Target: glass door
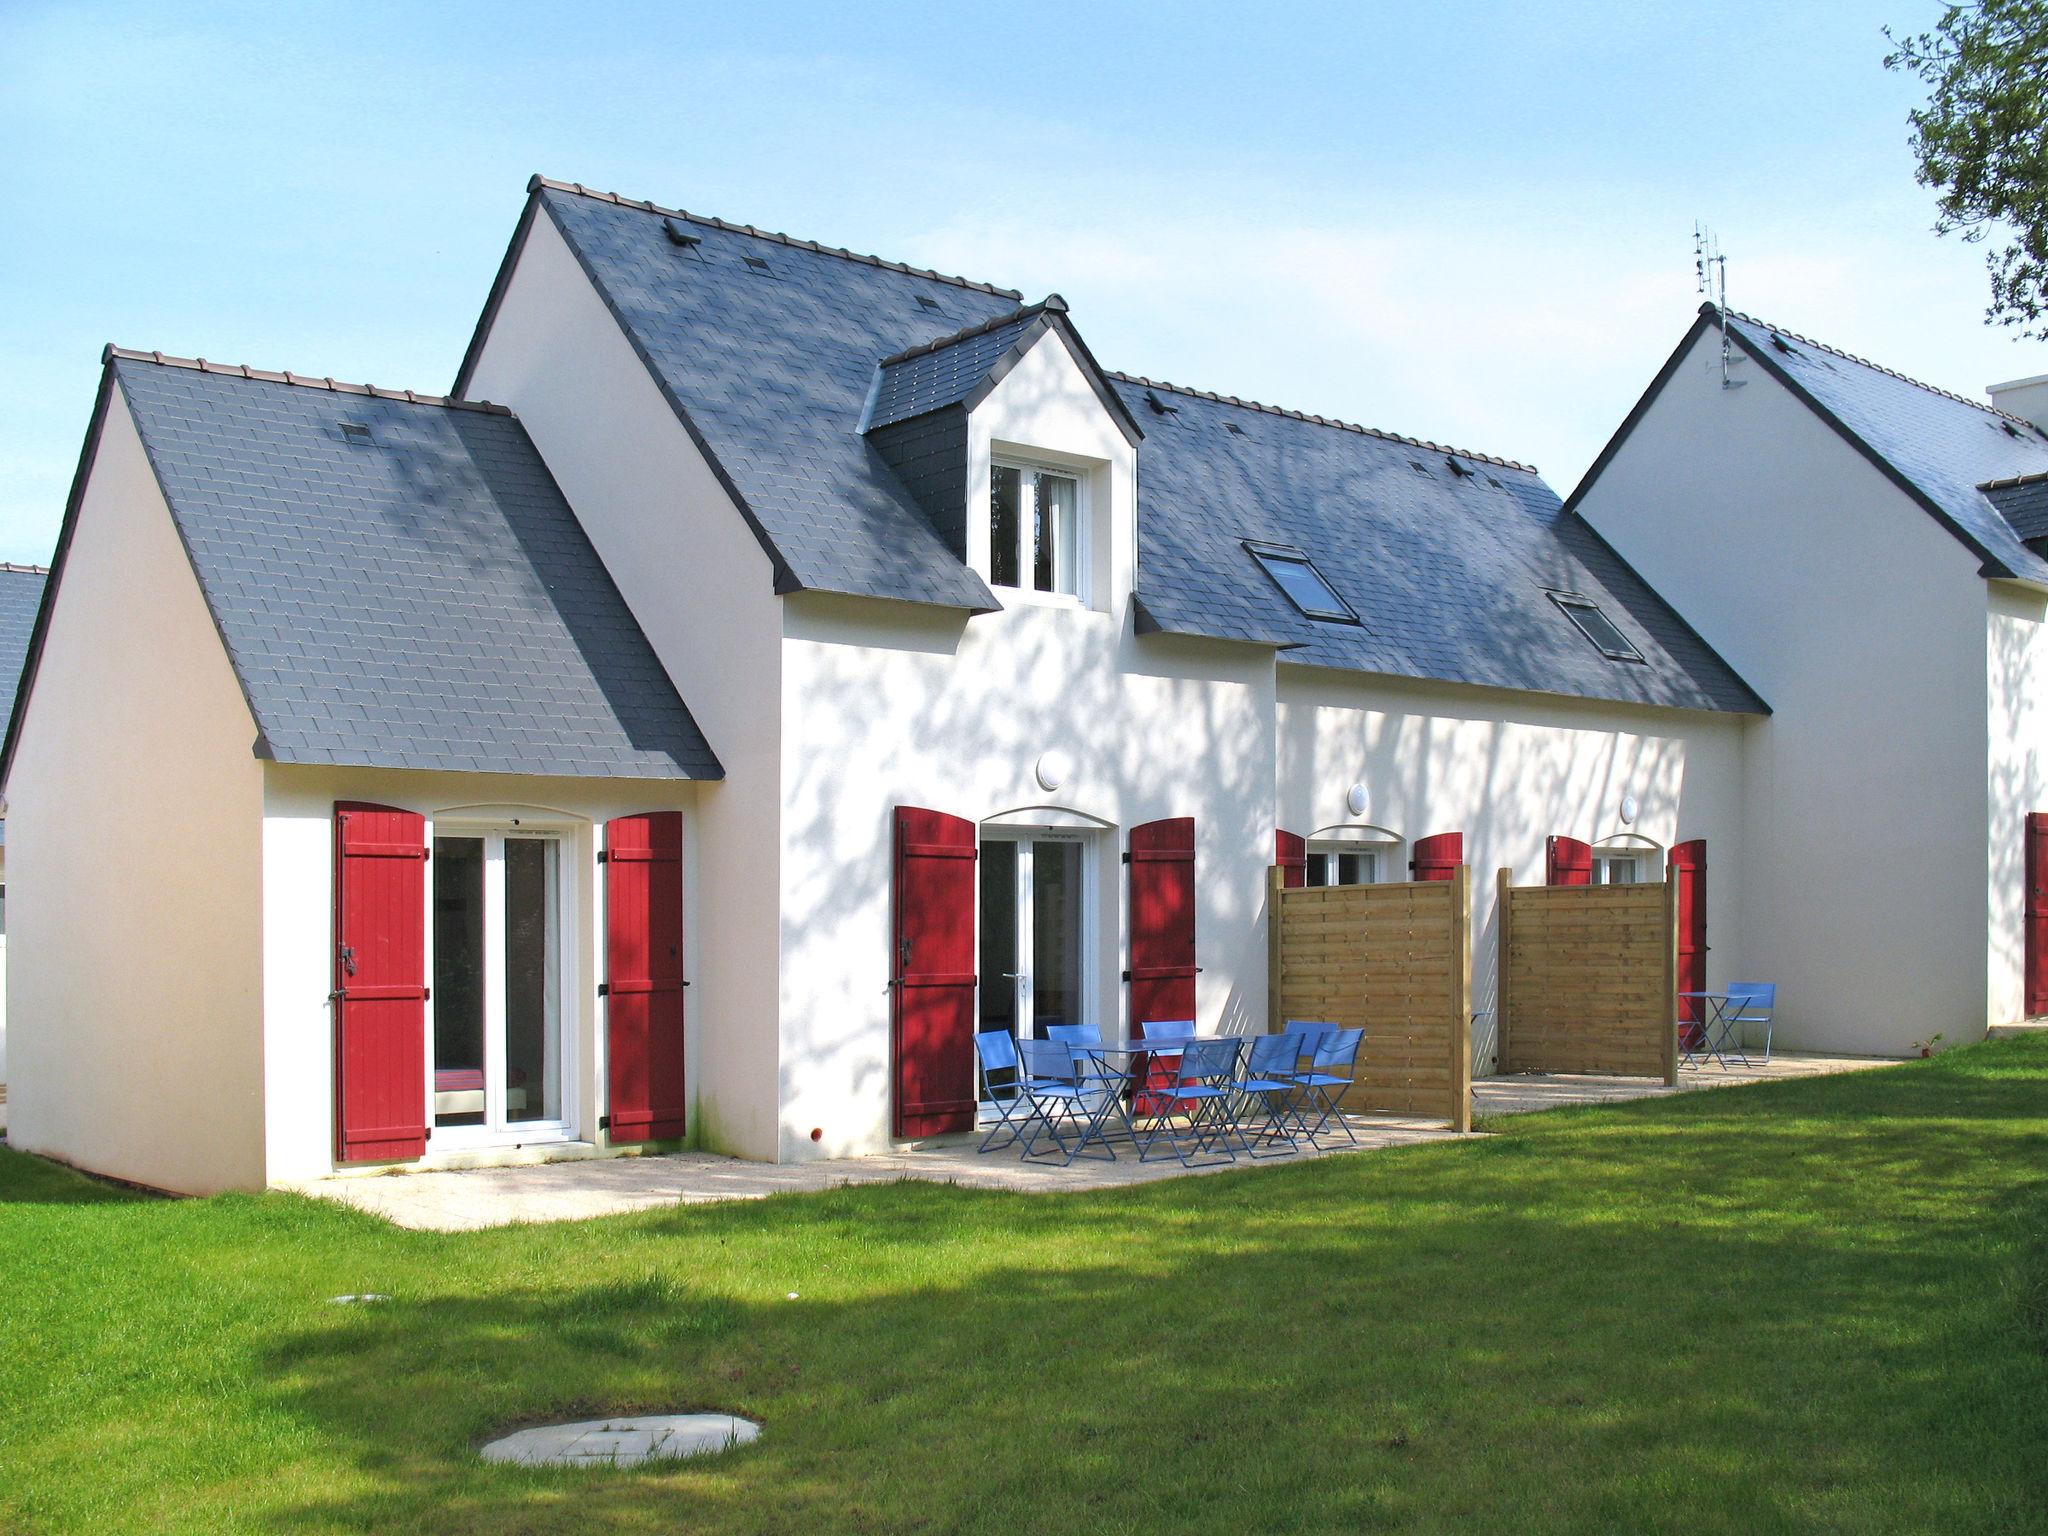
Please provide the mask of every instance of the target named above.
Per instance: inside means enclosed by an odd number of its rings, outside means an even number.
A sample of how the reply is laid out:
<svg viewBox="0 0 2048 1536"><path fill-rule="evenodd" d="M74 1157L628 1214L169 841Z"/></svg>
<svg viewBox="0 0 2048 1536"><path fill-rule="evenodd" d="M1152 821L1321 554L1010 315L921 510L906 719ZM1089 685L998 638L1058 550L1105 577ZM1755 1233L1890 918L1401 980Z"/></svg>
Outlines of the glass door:
<svg viewBox="0 0 2048 1536"><path fill-rule="evenodd" d="M563 971L563 840L559 835L494 829L440 831L437 827L432 857L432 955L433 1125L455 1144L569 1135Z"/></svg>
<svg viewBox="0 0 2048 1536"><path fill-rule="evenodd" d="M979 978L979 1029L1007 1031L1020 1038L1043 1038L1049 1024L1099 1022L1088 1010L1086 989L1087 873L1088 842L1080 835L1006 831L985 834L980 847Z"/></svg>

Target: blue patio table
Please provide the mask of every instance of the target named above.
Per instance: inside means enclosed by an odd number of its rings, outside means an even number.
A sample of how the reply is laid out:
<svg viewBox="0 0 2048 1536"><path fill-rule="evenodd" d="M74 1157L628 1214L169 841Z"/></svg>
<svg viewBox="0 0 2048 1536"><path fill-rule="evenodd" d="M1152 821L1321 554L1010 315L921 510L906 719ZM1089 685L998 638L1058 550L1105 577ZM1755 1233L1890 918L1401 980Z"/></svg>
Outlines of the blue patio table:
<svg viewBox="0 0 2048 1536"><path fill-rule="evenodd" d="M1189 1042L1226 1038L1215 1034L1170 1039L1131 1037L1071 1042L1069 1048L1073 1056L1090 1064L1083 1072L1112 1100L1085 1135L1082 1145L1095 1140L1109 1149L1109 1129L1120 1122L1122 1139L1135 1143L1137 1135L1130 1108L1143 1087L1144 1059L1155 1054L1178 1055Z"/></svg>
<svg viewBox="0 0 2048 1536"><path fill-rule="evenodd" d="M1706 1056L1712 1056L1725 1070L1729 1065L1728 1056L1733 1055L1745 1068L1749 1065L1737 1034L1732 995L1726 992L1682 991L1676 995L1681 999L1689 999L1705 1004L1698 1022L1699 1038L1685 1049L1681 1064L1703 1063Z"/></svg>

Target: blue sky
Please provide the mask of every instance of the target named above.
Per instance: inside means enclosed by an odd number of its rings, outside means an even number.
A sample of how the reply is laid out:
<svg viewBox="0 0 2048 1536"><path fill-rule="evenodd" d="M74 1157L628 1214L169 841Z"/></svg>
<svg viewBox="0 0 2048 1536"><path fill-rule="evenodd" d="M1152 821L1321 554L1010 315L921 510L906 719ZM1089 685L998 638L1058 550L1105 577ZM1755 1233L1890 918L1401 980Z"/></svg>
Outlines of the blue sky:
<svg viewBox="0 0 2048 1536"><path fill-rule="evenodd" d="M1904 119L1916 87L1882 70L1882 25L1926 26L1936 4L1441 5L967 4L388 5L132 6L0 0L0 166L9 195L0 238L0 559L47 560L88 416L104 341L438 392L447 388L534 171L1067 299L1105 365L1519 458L1568 491L1692 317L1692 221L1719 230L1735 305L1960 392L2048 369L2048 347L1986 329L1980 251L1930 234L1932 195L1914 185Z"/></svg>

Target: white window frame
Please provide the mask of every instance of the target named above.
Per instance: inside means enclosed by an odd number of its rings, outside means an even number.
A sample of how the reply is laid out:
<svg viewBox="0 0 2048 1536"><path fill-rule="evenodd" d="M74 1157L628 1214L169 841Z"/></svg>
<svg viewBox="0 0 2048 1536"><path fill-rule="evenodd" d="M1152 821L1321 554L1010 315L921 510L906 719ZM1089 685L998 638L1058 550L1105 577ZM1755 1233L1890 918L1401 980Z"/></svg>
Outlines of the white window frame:
<svg viewBox="0 0 2048 1536"><path fill-rule="evenodd" d="M564 817L522 813L516 817L448 813L429 819L426 832L430 852L437 836L476 837L484 840L484 1124L476 1126L435 1126L435 1000L430 992L425 1011L425 1124L431 1129L427 1158L482 1149L578 1141L580 1084L582 1075L582 995L577 918L577 882L581 877L579 825ZM505 1120L505 841L520 838L553 840L557 846L555 937L559 1019L557 1040L560 1110L557 1118L513 1123ZM433 872L427 871L426 966L431 979L435 954Z"/></svg>
<svg viewBox="0 0 2048 1536"><path fill-rule="evenodd" d="M1591 877L1594 884L1616 884L1610 877L1610 861L1624 859L1632 861L1635 867L1633 883L1661 883L1664 877L1663 864L1665 853L1661 846L1645 842L1616 840L1591 845L1592 866Z"/></svg>
<svg viewBox="0 0 2048 1536"><path fill-rule="evenodd" d="M1406 867L1401 857L1406 842L1400 837L1383 829L1353 825L1327 828L1306 838L1304 878L1311 886L1317 883L1311 877L1321 859L1334 860L1342 854L1371 854L1376 861L1372 878L1362 884L1397 883L1403 879ZM1339 867L1334 862L1324 867L1324 873L1334 873ZM1334 880L1327 880L1325 886L1339 884Z"/></svg>
<svg viewBox="0 0 2048 1536"><path fill-rule="evenodd" d="M1091 473L1083 467L1011 453L992 453L982 501L982 515L988 541L988 577L991 587L1003 597L1056 606L1089 607L1091 566ZM1035 566L1031 538L1031 506L1035 500L1035 490L1027 479L1025 485L1034 492L1020 509L1018 533L1018 569L1024 585L997 584L994 578L995 562L993 508L995 471L1009 469L1027 477L1041 474L1054 475L1075 484L1071 553L1064 554L1055 541L1054 589L1047 592L1029 584Z"/></svg>

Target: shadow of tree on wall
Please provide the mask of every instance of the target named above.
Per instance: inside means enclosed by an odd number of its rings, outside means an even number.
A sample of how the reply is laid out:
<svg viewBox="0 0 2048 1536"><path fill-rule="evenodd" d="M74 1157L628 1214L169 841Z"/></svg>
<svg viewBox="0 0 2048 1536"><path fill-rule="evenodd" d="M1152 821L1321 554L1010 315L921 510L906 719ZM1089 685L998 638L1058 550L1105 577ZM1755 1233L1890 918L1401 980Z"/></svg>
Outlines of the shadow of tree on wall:
<svg viewBox="0 0 2048 1536"><path fill-rule="evenodd" d="M410 1297L283 1333L256 1355L270 1401L355 1464L368 1491L291 1510L293 1526L389 1530L942 1530L1490 1528L1509 1507L1532 1529L1624 1528L1688 1504L1697 1530L1836 1529L1881 1490L1899 1529L2020 1526L2048 1516L2042 1486L2019 1468L2048 1438L2043 1361L2020 1347L2023 1308L1984 1269L2016 1233L2048 1233L2048 1182L2039 1177L2043 1072L1963 1074L1938 1061L1888 1072L1558 1115L1482 1142L1060 1199L900 1185L455 1240L497 1255L517 1283ZM501 1428L547 1418L696 1408L743 1413L767 1426L760 1443L714 1461L598 1475L482 1468L471 1448ZM1224 1468L1192 1499L1186 1469Z"/></svg>

